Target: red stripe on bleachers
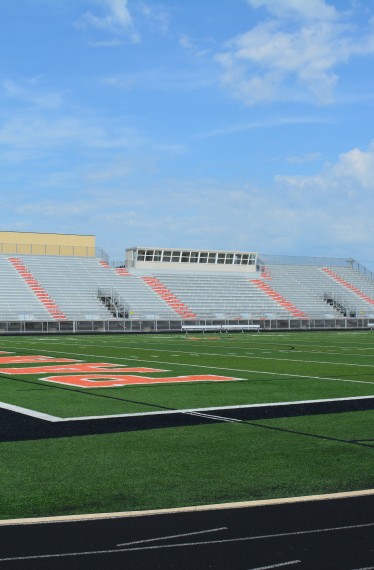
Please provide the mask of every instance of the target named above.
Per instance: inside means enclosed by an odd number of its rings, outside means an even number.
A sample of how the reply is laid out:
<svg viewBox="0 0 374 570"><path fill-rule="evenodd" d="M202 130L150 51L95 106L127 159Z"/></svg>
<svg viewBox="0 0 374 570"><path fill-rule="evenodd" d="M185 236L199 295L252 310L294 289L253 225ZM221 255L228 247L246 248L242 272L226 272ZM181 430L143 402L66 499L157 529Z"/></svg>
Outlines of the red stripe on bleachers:
<svg viewBox="0 0 374 570"><path fill-rule="evenodd" d="M131 276L130 272L124 267L118 267L113 270L119 275L123 276L127 276L127 277ZM105 261L103 260L99 260L100 265L105 268L109 268L110 270L110 265Z"/></svg>
<svg viewBox="0 0 374 570"><path fill-rule="evenodd" d="M374 305L374 299L365 294L364 292L347 281L340 276L332 270L328 268L322 268L323 271L333 279L363 299L367 302Z"/></svg>
<svg viewBox="0 0 374 570"><path fill-rule="evenodd" d="M146 284L172 308L175 312L185 319L196 319L197 317L195 313L185 304L168 289L160 280L155 277L145 276L141 278Z"/></svg>
<svg viewBox="0 0 374 570"><path fill-rule="evenodd" d="M307 315L303 312L295 305L284 297L278 292L271 287L265 282L260 279L250 280L255 286L269 296L276 302L291 314L296 317L303 318L307 318Z"/></svg>
<svg viewBox="0 0 374 570"><path fill-rule="evenodd" d="M261 269L261 277L262 279L271 280L272 278L270 268L266 266L262 266Z"/></svg>
<svg viewBox="0 0 374 570"><path fill-rule="evenodd" d="M116 269L115 267L115 271L118 275L125 276L131 276L130 272L125 268L123 267L117 267Z"/></svg>
<svg viewBox="0 0 374 570"><path fill-rule="evenodd" d="M36 279L20 258L12 257L8 257L9 261L17 271L45 308L55 320L67 320L66 315L60 310L58 306Z"/></svg>

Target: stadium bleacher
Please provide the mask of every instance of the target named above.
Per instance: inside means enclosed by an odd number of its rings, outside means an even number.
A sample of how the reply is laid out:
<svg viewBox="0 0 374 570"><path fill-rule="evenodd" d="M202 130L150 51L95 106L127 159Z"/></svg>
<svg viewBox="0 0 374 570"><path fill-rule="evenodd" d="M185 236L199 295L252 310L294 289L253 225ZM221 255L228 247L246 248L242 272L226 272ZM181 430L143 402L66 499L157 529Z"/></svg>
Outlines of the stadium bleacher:
<svg viewBox="0 0 374 570"><path fill-rule="evenodd" d="M167 269L155 267L139 268L112 267L99 257L60 256L54 255L12 255L0 254L0 321L93 321L126 320L183 321L213 320L218 321L248 321L270 319L298 320L317 319L365 318L372 321L374 317L374 281L349 264L326 265L322 263L277 263L273 261L247 272L236 271L234 266L225 268L225 272L191 265L182 269L176 264Z"/></svg>

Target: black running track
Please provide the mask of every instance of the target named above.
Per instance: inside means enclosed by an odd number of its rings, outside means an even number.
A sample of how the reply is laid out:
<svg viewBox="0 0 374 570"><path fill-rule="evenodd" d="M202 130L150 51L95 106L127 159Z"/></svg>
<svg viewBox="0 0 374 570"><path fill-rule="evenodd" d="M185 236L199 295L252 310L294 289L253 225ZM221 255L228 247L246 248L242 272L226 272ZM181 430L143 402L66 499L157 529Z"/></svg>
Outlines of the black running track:
<svg viewBox="0 0 374 570"><path fill-rule="evenodd" d="M360 497L278 505L202 511L68 522L10 525L0 526L0 569L41 570L92 570L115 569L142 570L263 570L267 569L304 570L366 570L374 568L374 495Z"/></svg>
<svg viewBox="0 0 374 570"><path fill-rule="evenodd" d="M245 421L320 414L370 410L374 409L374 397L304 403L280 404L269 406L234 408L202 410L156 414L127 416L52 422L0 408L0 442L44 439L134 431L214 423L221 421L234 420Z"/></svg>

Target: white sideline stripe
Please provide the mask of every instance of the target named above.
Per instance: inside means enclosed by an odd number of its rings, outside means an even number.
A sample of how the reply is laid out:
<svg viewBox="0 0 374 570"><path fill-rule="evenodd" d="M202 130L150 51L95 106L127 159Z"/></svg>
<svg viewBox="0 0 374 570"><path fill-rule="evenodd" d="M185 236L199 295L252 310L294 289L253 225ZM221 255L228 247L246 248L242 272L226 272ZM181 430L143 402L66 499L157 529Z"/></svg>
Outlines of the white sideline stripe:
<svg viewBox="0 0 374 570"><path fill-rule="evenodd" d="M66 515L48 517L26 518L0 520L0 526L13 526L43 524L78 523L83 521L94 520L103 520L123 518L137 518L147 516L169 515L194 512L203 512L249 508L268 507L287 504L292 504L310 502L347 499L352 499L365 496L374 496L374 488L355 491L350 491L334 493L283 498L257 500L203 505L199 505L184 507L177 507L165 509L158 509L138 511L128 511L105 513Z"/></svg>
<svg viewBox="0 0 374 570"><path fill-rule="evenodd" d="M56 422L61 420L61 418L33 410L18 406L9 404L0 401L0 409L4 409L18 413L28 416L44 420L51 422Z"/></svg>
<svg viewBox="0 0 374 570"><path fill-rule="evenodd" d="M10 557L0 559L0 563L10 561L27 560L46 559L66 557L84 556L88 556L106 554L113 554L123 552L128 552L152 550L169 549L196 546L204 546L216 544L223 544L244 542L269 539L274 538L280 538L292 536L298 536L312 534L319 534L327 532L333 532L374 526L374 522L360 525L352 525L341 527L326 528L275 534L254 536L217 540L186 543L180 543L128 548L121 548L92 551L74 552L26 556L18 557Z"/></svg>
<svg viewBox="0 0 374 570"><path fill-rule="evenodd" d="M188 536L192 536L210 533L216 532L224 530L228 530L228 527L219 527L221 528L210 529L201 531L197 531L188 533L172 535L160 537L134 541L127 543L121 543L116 545L117 547L124 546L131 546L135 544L140 544L158 541L169 540L167 539L178 538Z"/></svg>
<svg viewBox="0 0 374 570"><path fill-rule="evenodd" d="M184 409L161 411L143 412L128 414L99 415L95 416L85 416L64 418L43 413L22 407L0 402L0 409L4 409L32 417L45 420L51 422L61 422L82 421L106 419L146 417L152 416L184 414L194 414L198 415L203 412L220 411L242 409L254 409L270 407L291 406L297 407L306 404L323 403L367 400L374 399L374 396L362 396L338 398L281 402L256 404L198 408L190 409ZM209 416L216 419L227 420L230 418L224 418L220 416Z"/></svg>
<svg viewBox="0 0 374 570"><path fill-rule="evenodd" d="M88 416L65 418L58 418L58 420L63 422L70 421L77 421L114 418L129 417L157 416L161 415L178 414L185 414L215 411L233 410L240 409L248 409L285 406L290 405L297 407L306 404L335 402L369 400L374 399L374 395L372 396L362 396L326 399L295 401L242 405L225 406L188 409L184 409L165 411L161 411L143 412L131 414L121 414L97 416ZM219 419L224 419L219 416L215 416Z"/></svg>

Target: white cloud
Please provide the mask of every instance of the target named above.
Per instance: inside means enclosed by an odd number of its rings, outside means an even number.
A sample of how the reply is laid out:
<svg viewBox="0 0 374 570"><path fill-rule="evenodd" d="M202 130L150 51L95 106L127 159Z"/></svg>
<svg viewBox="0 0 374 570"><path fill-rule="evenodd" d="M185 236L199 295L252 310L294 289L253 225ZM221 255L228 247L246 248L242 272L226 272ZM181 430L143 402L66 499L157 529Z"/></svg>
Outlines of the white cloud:
<svg viewBox="0 0 374 570"><path fill-rule="evenodd" d="M317 152L313 152L315 153L308 153L301 155L296 155L287 157L286 160L289 164L303 164L318 161L321 157L321 153Z"/></svg>
<svg viewBox="0 0 374 570"><path fill-rule="evenodd" d="M333 20L337 18L337 13L334 7L326 4L324 0L247 0L250 5L255 8L264 7L272 14L278 17L296 16L303 19L314 20Z"/></svg>
<svg viewBox="0 0 374 570"><path fill-rule="evenodd" d="M194 44L192 40L189 36L185 34L181 34L179 38L179 43L182 48L187 50L191 50L195 48Z"/></svg>
<svg viewBox="0 0 374 570"><path fill-rule="evenodd" d="M325 194L325 198L329 199L332 194L340 196L340 199L350 199L355 196L360 196L362 200L369 200L374 203L374 143L365 151L355 148L339 156L339 160L335 163L325 165L323 171L313 176L277 176L276 181L283 184L285 187L296 188L304 192L308 190L316 190ZM354 207L358 204L351 204Z"/></svg>
<svg viewBox="0 0 374 570"><path fill-rule="evenodd" d="M164 10L149 4L141 3L140 6L142 14L149 24L152 31L158 32L164 35L168 33L169 29L169 25L170 19L169 13Z"/></svg>
<svg viewBox="0 0 374 570"><path fill-rule="evenodd" d="M204 45L209 46L204 48L200 47L199 43L194 40L188 35L183 33L179 37L179 44L182 49L189 53L198 58L203 58L207 56L211 53L211 45L212 41L209 38L204 40Z"/></svg>
<svg viewBox="0 0 374 570"><path fill-rule="evenodd" d="M43 109L55 109L63 105L65 93L50 90L40 87L40 76L16 81L12 79L4 79L0 84L1 90L4 97L8 100L15 100L27 103Z"/></svg>
<svg viewBox="0 0 374 570"><path fill-rule="evenodd" d="M140 41L140 36L135 30L133 20L127 5L129 0L98 0L104 10L104 15L98 15L94 14L90 11L88 11L79 18L75 23L77 28L93 28L115 34L126 35L135 43Z"/></svg>
<svg viewBox="0 0 374 570"><path fill-rule="evenodd" d="M206 69L194 68L171 69L159 67L149 69L145 69L138 72L123 74L119 74L103 77L101 81L105 84L123 90L145 89L149 91L159 91L163 92L174 91L192 91L206 88L212 86L215 82L215 78Z"/></svg>
<svg viewBox="0 0 374 570"><path fill-rule="evenodd" d="M1 123L0 130L0 161L5 162L20 162L55 155L56 148L63 149L69 154L75 149L81 152L87 149L105 151L132 149L144 144L144 140L136 130L124 124L111 122L104 124L102 118L95 116L80 116L70 115L46 116L36 113L18 112Z"/></svg>
<svg viewBox="0 0 374 570"><path fill-rule="evenodd" d="M341 181L345 181L345 184L352 184L352 187L361 187L362 189L374 191L374 143L367 152L361 151L360 149L356 148L340 156L340 160L332 167L332 175Z"/></svg>
<svg viewBox="0 0 374 570"><path fill-rule="evenodd" d="M288 207L296 213L301 223L300 234L302 240L314 243L315 253L321 255L324 249L330 255L351 255L357 259L374 260L373 246L374 240L374 227L372 223L372 214L374 207L374 143L366 150L355 148L340 155L338 160L332 164L326 164L322 170L311 176L276 176L275 181L278 195Z"/></svg>
<svg viewBox="0 0 374 570"><path fill-rule="evenodd" d="M338 66L349 61L354 56L374 54L374 43L373 34L361 30L359 35L355 33L354 27L343 21L343 15L337 13L335 9L321 0L281 0L277 2L266 0L248 0L253 7L264 6L276 17L264 21L227 43L226 49L216 55L216 59L221 65L223 69L222 83L234 97L249 105L277 100L295 100L309 98L320 104L332 103L334 90L339 78L337 72ZM288 16L297 13L299 19L289 21Z"/></svg>
<svg viewBox="0 0 374 570"><path fill-rule="evenodd" d="M11 200L7 206L9 223L17 223L23 215L32 226L55 224L51 231L78 231L97 234L97 243L112 255L136 243L153 244L163 246L254 250L270 254L351 256L361 261L373 259L374 228L372 222L372 213L374 206L374 144L366 150L353 149L341 155L334 164L327 164L312 176L278 176L273 184L266 188L258 188L252 184L201 178L167 179L143 156L129 162L127 154L104 158L97 164L93 161L77 171L56 173L61 177L58 184L36 199L28 187L22 200ZM48 186L48 179L41 177L34 181L33 189ZM66 192L59 191L65 184Z"/></svg>
<svg viewBox="0 0 374 570"><path fill-rule="evenodd" d="M196 135L194 138L201 139L215 137L220 137L234 134L246 131L261 129L267 129L277 127L282 127L288 125L312 125L331 124L335 121L332 119L316 115L312 116L295 116L269 117L269 118L229 125Z"/></svg>
<svg viewBox="0 0 374 570"><path fill-rule="evenodd" d="M95 41L89 42L89 46L90 45L94 47L107 47L111 48L116 47L123 45L123 41L120 40L116 38L115 39L99 41Z"/></svg>

